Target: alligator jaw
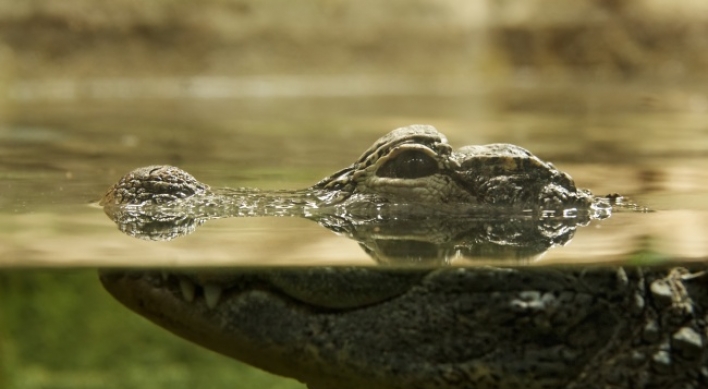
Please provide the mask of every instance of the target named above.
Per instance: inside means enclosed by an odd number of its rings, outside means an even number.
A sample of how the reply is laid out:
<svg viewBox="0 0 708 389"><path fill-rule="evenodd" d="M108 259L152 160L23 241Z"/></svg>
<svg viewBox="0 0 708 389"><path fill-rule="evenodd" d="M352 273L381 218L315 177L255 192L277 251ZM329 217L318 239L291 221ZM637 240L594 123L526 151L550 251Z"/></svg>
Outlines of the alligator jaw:
<svg viewBox="0 0 708 389"><path fill-rule="evenodd" d="M400 280L400 290L408 290L358 308L325 307L301 301L289 292L281 292L282 284L269 284L257 273L237 270L243 274L180 276L144 271L101 271L101 280L105 288L124 305L175 334L204 347L273 373L306 382L310 389L353 388L381 389L461 387L447 385L448 369L462 370L470 383L504 379L494 389L537 381L550 385L565 382L557 374L575 376L586 357L573 352L556 361L557 347L567 348L557 336L550 336L556 331L542 324L526 323L530 333L512 342L525 343L523 348L509 346L514 326L500 326L516 319L523 321L526 314L536 314L537 307L524 303L546 295L540 290L559 282L565 286L566 281L553 272L530 275L523 288L539 291L532 296L517 287L525 275L509 269L463 269L444 269L407 276ZM580 319L560 314L574 324L579 320L601 321L603 325L590 336L601 344L614 332L615 317L611 311L599 316L595 306L578 309L568 306ZM202 286L185 284L184 278L206 284L222 285L218 303L211 309ZM507 358L498 359L498 352L511 349ZM321 278L321 282L332 295L332 284ZM537 343L535 333L542 333L543 344ZM540 358L551 358L553 362L535 363ZM488 293L492 286L499 289L497 294ZM414 281L415 286L406 289L407 281ZM373 284L391 284L377 279Z"/></svg>
<svg viewBox="0 0 708 389"><path fill-rule="evenodd" d="M706 340L706 274L701 266L695 272L687 268L554 268L532 267L510 268L443 268L401 281L401 292L377 296L383 298L359 307L324 307L306 293L298 295L298 285L315 289L315 295L332 294L333 284L328 279L305 273L311 282L288 282L273 269L266 270L273 278L245 269L219 272L162 276L159 272L102 271L101 280L108 291L124 305L174 333L207 348L271 372L306 382L311 389L345 388L349 389L456 388L482 387L495 389L517 387L588 388L611 382L613 387L639 387L631 383L648 383L642 387L705 387L708 382ZM360 285L352 279L344 277L347 285ZM388 284L375 277L371 285Z"/></svg>
<svg viewBox="0 0 708 389"><path fill-rule="evenodd" d="M180 280L172 275L164 276L157 272L134 271L134 272L105 270L100 272L100 279L105 289L122 304L160 326L179 336L199 345L273 373L299 379L307 369L307 365L298 363L298 358L290 357L278 344L262 342L263 337L254 336L245 332L253 329L249 324L248 319L253 309L258 309L260 305L278 303L281 299L274 299L268 292L261 290L240 291L236 290L221 290L218 304L214 304L214 295L216 286L212 284L205 290L191 283L191 298L184 295L185 284L190 281ZM237 320L241 323L237 326L228 324L233 320Z"/></svg>

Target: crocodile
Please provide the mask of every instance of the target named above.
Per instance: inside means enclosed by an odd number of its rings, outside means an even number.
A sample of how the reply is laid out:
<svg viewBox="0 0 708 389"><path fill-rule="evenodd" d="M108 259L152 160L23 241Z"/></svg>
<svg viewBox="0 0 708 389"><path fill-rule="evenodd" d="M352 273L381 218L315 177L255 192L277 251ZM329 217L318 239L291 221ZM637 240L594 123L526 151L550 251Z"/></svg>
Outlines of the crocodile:
<svg viewBox="0 0 708 389"><path fill-rule="evenodd" d="M142 239L169 240L191 232L209 218L252 216L297 216L307 218L358 242L376 261L376 266L350 267L253 268L137 270L109 269L99 272L104 287L122 304L172 332L207 348L271 372L303 381L312 389L353 388L391 389L536 388L700 388L708 386L708 278L702 265L639 267L450 266L450 257L462 252L479 257L538 255L553 245L568 242L576 227L609 216L618 196L597 197L577 187L569 176L521 148L510 145L467 146L453 153L444 136L428 125L400 128L381 138L352 165L304 190L267 192L248 189L210 188L179 168L158 166L136 169L110 188L100 203L123 232Z"/></svg>

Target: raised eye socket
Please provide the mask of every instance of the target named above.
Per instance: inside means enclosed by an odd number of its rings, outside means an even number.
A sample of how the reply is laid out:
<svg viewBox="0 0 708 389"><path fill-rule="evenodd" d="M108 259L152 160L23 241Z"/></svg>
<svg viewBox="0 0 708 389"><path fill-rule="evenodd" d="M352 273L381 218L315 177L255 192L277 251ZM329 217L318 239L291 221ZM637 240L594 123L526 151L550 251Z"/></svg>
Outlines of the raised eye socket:
<svg viewBox="0 0 708 389"><path fill-rule="evenodd" d="M436 161L428 155L421 151L417 150L411 150L409 151L404 151L385 163L382 167L377 170L376 175L380 177L392 178L411 179L419 178L429 176L438 172L438 165Z"/></svg>

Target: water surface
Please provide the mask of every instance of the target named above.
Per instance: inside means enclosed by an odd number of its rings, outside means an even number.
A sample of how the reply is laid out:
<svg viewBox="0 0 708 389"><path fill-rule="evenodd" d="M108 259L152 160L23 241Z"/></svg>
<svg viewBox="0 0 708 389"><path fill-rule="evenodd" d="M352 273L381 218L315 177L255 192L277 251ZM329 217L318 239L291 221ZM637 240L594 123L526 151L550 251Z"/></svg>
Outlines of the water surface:
<svg viewBox="0 0 708 389"><path fill-rule="evenodd" d="M698 90L632 85L616 86L545 87L524 84L511 87L442 90L410 95L395 90L370 96L324 96L301 87L301 97L275 95L200 99L190 95L117 99L82 96L62 100L39 94L11 101L6 109L9 118L0 129L2 190L0 209L4 216L0 234L0 267L142 265L366 264L369 260L355 244L304 220L269 218L211 220L195 234L172 242L152 243L123 236L98 208L90 206L121 176L136 167L154 164L175 164L214 187L257 187L267 189L294 189L308 186L354 161L373 141L393 128L414 123L432 124L447 136L453 147L498 142L517 143L573 175L577 185L600 195L618 192L657 212L646 214L620 214L579 229L571 243L548 251L542 261L595 262L624 260L646 250L663 259L694 260L706 257L705 234L708 98Z"/></svg>

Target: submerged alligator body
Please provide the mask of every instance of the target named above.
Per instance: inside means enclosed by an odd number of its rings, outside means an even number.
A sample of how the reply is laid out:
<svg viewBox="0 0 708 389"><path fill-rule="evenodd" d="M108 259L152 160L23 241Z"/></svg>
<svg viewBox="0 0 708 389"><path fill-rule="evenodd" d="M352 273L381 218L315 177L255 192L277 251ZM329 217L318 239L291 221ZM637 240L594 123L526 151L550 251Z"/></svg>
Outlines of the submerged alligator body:
<svg viewBox="0 0 708 389"><path fill-rule="evenodd" d="M708 349L706 345L706 315L708 311L708 283L703 273L679 269L565 268L553 269L544 267L399 269L373 268L225 269L218 272L174 273L165 277L158 272L104 272L101 278L106 289L127 306L161 326L200 345L271 372L298 379L313 389L405 389L530 388L563 389L629 388L659 389L667 388L696 389L708 387Z"/></svg>
<svg viewBox="0 0 708 389"><path fill-rule="evenodd" d="M412 126L393 131L376 142L357 162L305 190L272 192L243 189L212 189L178 168L158 166L139 169L126 175L103 197L104 210L124 232L143 239L169 240L191 232L209 218L239 216L296 216L308 218L357 242L380 266L358 268L338 267L145 271L107 270L100 273L105 288L126 306L176 334L208 348L266 370L303 381L312 389L368 389L567 388L697 389L708 386L708 349L706 336L708 315L708 278L700 267L648 268L448 267L452 256L517 258L539 255L552 246L568 242L578 225L609 216L615 198L599 198L577 188L569 176L520 148L509 145L469 146L454 152L434 127Z"/></svg>

